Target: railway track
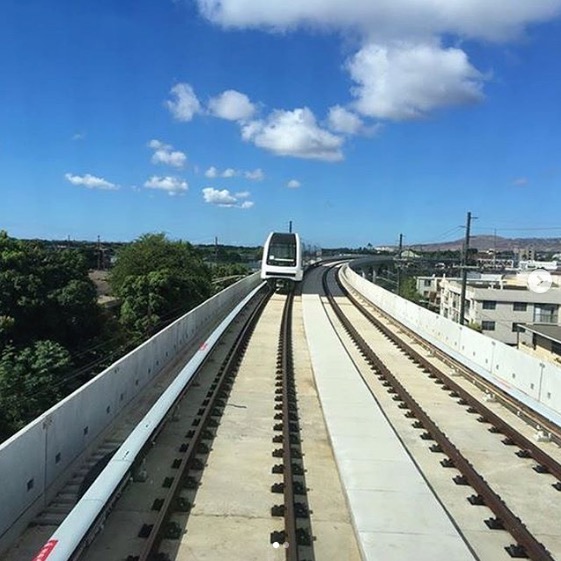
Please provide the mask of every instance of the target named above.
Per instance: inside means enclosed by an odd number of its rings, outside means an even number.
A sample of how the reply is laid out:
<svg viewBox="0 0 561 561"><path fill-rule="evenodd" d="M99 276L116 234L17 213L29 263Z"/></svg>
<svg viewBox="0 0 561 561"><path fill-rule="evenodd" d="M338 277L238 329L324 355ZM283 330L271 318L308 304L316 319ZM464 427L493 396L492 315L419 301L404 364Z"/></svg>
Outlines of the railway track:
<svg viewBox="0 0 561 561"><path fill-rule="evenodd" d="M231 508L243 511L245 548L261 550L260 556L242 558L267 558L263 553L291 561L314 561L314 554L299 419L293 360L292 326L293 292L284 297L267 293L253 306L236 335L228 334L197 372L181 398L163 423L128 487L122 490L122 496L111 507L113 511L104 522L104 528L78 558L87 561L117 557L129 561L160 561L198 557L198 548L210 559L223 557L208 541L214 537L205 509L212 509L222 500L213 489L217 476L223 480L229 470L220 462L225 459L232 473L244 463L253 464L251 454L246 460L241 450L238 460L230 454L213 457L214 448L219 450L223 443L239 436L227 434L217 441L224 420L236 415L235 432L240 432L239 415L245 415L251 424L247 432L255 432L258 441L263 433L268 433L268 458L262 454L258 463L268 464L269 475L260 480L232 480L228 486L237 488L240 498L232 494L232 505L218 504L226 521L234 519ZM267 404L261 397L257 400L268 412L268 429L260 426L259 410L252 421L251 402L241 406L239 394L232 400L232 394L236 395L236 376L252 341L252 336L265 310L269 309L269 320L279 321L276 355L271 356L271 368L261 374L268 388ZM229 559L235 559L235 543L225 543L215 546L229 552ZM257 514L248 511L253 505L246 505L248 493L257 497ZM261 533L252 532L251 517L255 517ZM282 318L275 311L283 303ZM219 513L213 512L211 517L214 521Z"/></svg>
<svg viewBox="0 0 561 561"><path fill-rule="evenodd" d="M282 483L274 483L271 489L273 493L283 493L284 504L275 506L271 509L272 516L283 516L285 529L271 533L271 542L274 547L285 547L287 561L301 561L313 559L312 538L309 519L310 515L306 499L306 487L301 444L297 398L295 386L292 344L292 317L294 290L287 295L283 313L279 338L277 362L275 408L276 412L274 429L282 433L273 437L273 442L283 444L272 452L274 457L282 457L283 463L273 466L273 473L282 473Z"/></svg>
<svg viewBox="0 0 561 561"><path fill-rule="evenodd" d="M447 431L457 437L452 426L446 425L446 416L435 413L433 398L420 399L416 396L431 395L431 388L423 394L417 387L417 382L398 373L406 362L415 364L417 372L437 388L444 390L440 395L448 394L452 401L473 416L478 415L476 426L489 428L489 432L504 436L502 443L497 442L496 446L518 446L518 457L526 461L531 458L536 462L535 469L530 471L536 478L548 476L547 482L561 475L560 465L539 447L507 423L413 348L398 337L388 326L388 322L367 311L339 284L342 294L350 299L353 305L379 333L375 341L364 329L356 328L361 323L350 312L348 306L340 306L333 295L328 278L327 270L323 277L323 286L330 306L385 390L392 395L392 400L418 431L422 429L421 438L431 443L430 452L447 455L440 463L444 468L454 468L461 473L452 479L458 485L470 485L475 493L466 498L474 506L486 506L494 515L484 521L489 529L508 530L514 541L504 547L510 557L528 557L534 560L550 560L554 558L541 542L544 536L536 537L536 525L530 530L515 512L512 503L518 506L516 498L507 494L504 486L499 494L495 488L496 474L483 470L477 456L470 455L469 446L455 444ZM384 361L379 356L388 340L399 347L399 353L384 353ZM559 543L554 539L550 541L554 549ZM556 490L560 485L558 480L553 484ZM381 340L387 340L384 347Z"/></svg>

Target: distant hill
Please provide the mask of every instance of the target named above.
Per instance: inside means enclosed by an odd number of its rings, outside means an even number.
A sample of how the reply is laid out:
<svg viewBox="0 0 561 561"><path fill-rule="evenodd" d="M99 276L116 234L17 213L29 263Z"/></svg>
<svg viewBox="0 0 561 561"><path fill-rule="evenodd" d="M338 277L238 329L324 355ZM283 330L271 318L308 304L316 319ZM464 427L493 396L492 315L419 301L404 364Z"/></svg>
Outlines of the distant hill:
<svg viewBox="0 0 561 561"><path fill-rule="evenodd" d="M504 250L527 249L532 248L537 251L557 251L561 252L561 238L507 238L498 236L486 235L479 235L470 237L470 247L483 251L490 249ZM462 238L454 241L414 246L417 248L428 251L461 250L464 240Z"/></svg>

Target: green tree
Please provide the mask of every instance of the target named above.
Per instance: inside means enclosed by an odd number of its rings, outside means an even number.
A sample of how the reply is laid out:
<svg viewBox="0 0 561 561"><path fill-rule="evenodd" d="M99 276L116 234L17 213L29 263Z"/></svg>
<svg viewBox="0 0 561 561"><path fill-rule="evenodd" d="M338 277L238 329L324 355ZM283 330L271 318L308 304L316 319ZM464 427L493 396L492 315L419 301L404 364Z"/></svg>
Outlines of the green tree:
<svg viewBox="0 0 561 561"><path fill-rule="evenodd" d="M72 363L70 355L66 349L56 342L50 341L39 341L18 351L14 346L6 346L0 356L0 430L4 430L3 438L20 429L58 401L63 396L64 376L69 373Z"/></svg>
<svg viewBox="0 0 561 561"><path fill-rule="evenodd" d="M405 277L401 279L399 295L413 302L417 303L421 300L421 295L417 292L416 287L416 281L414 277Z"/></svg>
<svg viewBox="0 0 561 561"><path fill-rule="evenodd" d="M122 299L121 322L132 332L138 334L151 334L156 328L191 309L212 295L211 277L209 269L205 266L199 252L188 242L173 242L167 239L164 234L145 234L136 241L120 250L117 255L117 261L111 273L110 281L114 294Z"/></svg>
<svg viewBox="0 0 561 561"><path fill-rule="evenodd" d="M27 345L37 340L53 340L72 350L84 345L101 330L101 311L97 305L95 288L89 277L85 261L79 251L48 249L36 243L10 238L6 232L0 232L0 348L9 343L17 347Z"/></svg>

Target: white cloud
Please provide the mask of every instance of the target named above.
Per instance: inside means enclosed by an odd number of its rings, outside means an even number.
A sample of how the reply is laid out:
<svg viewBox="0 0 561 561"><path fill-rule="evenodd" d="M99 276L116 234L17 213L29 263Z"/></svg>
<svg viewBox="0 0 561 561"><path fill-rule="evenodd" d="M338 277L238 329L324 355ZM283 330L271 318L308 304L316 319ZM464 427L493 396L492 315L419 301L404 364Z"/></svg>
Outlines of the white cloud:
<svg viewBox="0 0 561 561"><path fill-rule="evenodd" d="M365 125L358 115L338 105L337 105L330 108L328 118L329 127L334 131L339 133L352 135L360 133L365 130Z"/></svg>
<svg viewBox="0 0 561 561"><path fill-rule="evenodd" d="M246 201L240 202L240 199L247 198L251 194L248 192L243 192L232 194L228 189L218 190L211 187L207 187L202 190L204 200L207 203L223 207L233 207L247 209L251 208L254 204L252 201Z"/></svg>
<svg viewBox="0 0 561 561"><path fill-rule="evenodd" d="M252 171L245 171L243 176L247 179L254 181L262 181L265 177L264 172L259 168L256 169Z"/></svg>
<svg viewBox="0 0 561 561"><path fill-rule="evenodd" d="M201 112L201 105L191 86L186 83L180 83L171 88L170 93L173 99L165 102L166 107L168 108L175 119L183 122L191 121L195 114Z"/></svg>
<svg viewBox="0 0 561 561"><path fill-rule="evenodd" d="M157 176L153 176L144 183L144 187L152 189L161 190L166 191L171 196L184 193L188 190L188 186L187 182L180 178L168 176L163 177Z"/></svg>
<svg viewBox="0 0 561 561"><path fill-rule="evenodd" d="M478 102L483 99L482 87L484 76L469 63L466 53L456 48L445 49L436 44L425 43L421 44L397 43L390 46L375 44L366 45L347 63L352 79L358 84L351 90L355 97L354 108L365 116L398 120L418 118L439 107Z"/></svg>
<svg viewBox="0 0 561 561"><path fill-rule="evenodd" d="M205 176L208 178L230 178L238 176L240 172L232 168L226 168L225 170L221 171L214 166L212 166L205 171Z"/></svg>
<svg viewBox="0 0 561 561"><path fill-rule="evenodd" d="M284 0L280 2L268 2L261 0L197 0L201 12L207 19L225 27L257 27L276 31L294 28L315 26L320 29L343 30L358 30L365 38L388 39L420 37L450 33L476 38L499 40L507 39L520 32L526 25L551 19L561 12L561 0L509 0L507 4L485 0L352 0Z"/></svg>
<svg viewBox="0 0 561 561"><path fill-rule="evenodd" d="M278 110L274 111L264 120L255 120L243 125L241 129L243 140L252 142L257 146L278 155L337 162L343 158L341 151L343 139L318 126L314 115L311 110L305 107L289 111Z"/></svg>
<svg viewBox="0 0 561 561"><path fill-rule="evenodd" d="M80 132L78 133L77 133L72 136L72 140L76 141L83 140L86 138L86 134L81 132Z"/></svg>
<svg viewBox="0 0 561 561"><path fill-rule="evenodd" d="M244 121L250 119L255 113L256 109L254 105L245 94L232 90L228 90L215 97L210 99L208 106L211 114L220 118L233 121Z"/></svg>
<svg viewBox="0 0 561 561"><path fill-rule="evenodd" d="M242 176L247 179L254 181L259 181L263 180L265 176L262 170L258 168L252 171L247 171L237 170L233 168L227 168L221 171L215 166L210 166L205 172L205 176L212 179L217 178L230 178Z"/></svg>
<svg viewBox="0 0 561 561"><path fill-rule="evenodd" d="M287 187L290 188L298 188L302 185L301 184L298 180L294 179L291 180L287 182Z"/></svg>
<svg viewBox="0 0 561 561"><path fill-rule="evenodd" d="M210 187L202 189L204 201L211 204L215 204L219 206L232 206L238 201L227 189L219 190Z"/></svg>
<svg viewBox="0 0 561 561"><path fill-rule="evenodd" d="M364 116L400 120L420 117L440 107L483 101L484 75L470 63L466 52L459 48L446 48L453 40L508 41L519 37L531 25L554 19L561 14L561 0L510 0L506 3L487 0L352 0L285 0L276 2L259 0L197 0L200 12L212 22L227 28L258 28L273 32L291 31L298 28L358 34L362 46L346 66L356 84L352 92L358 100L351 108ZM334 132L354 135L358 122L339 112L332 116L330 125ZM250 126L245 134L250 137L255 128ZM360 132L372 132L377 129L368 128ZM262 138L261 145L272 144Z"/></svg>
<svg viewBox="0 0 561 561"><path fill-rule="evenodd" d="M64 177L68 181L72 184L78 186L83 186L90 189L115 190L119 188L116 184L110 182L102 178L97 177L90 174L86 174L82 176L73 175L67 172Z"/></svg>
<svg viewBox="0 0 561 561"><path fill-rule="evenodd" d="M523 186L527 185L529 181L527 177L519 177L513 181L513 185L518 186Z"/></svg>
<svg viewBox="0 0 561 561"><path fill-rule="evenodd" d="M173 167L182 168L186 162L186 156L183 152L174 150L171 145L167 145L158 140L150 140L149 147L153 149L154 153L151 160L154 164L160 163L173 166Z"/></svg>

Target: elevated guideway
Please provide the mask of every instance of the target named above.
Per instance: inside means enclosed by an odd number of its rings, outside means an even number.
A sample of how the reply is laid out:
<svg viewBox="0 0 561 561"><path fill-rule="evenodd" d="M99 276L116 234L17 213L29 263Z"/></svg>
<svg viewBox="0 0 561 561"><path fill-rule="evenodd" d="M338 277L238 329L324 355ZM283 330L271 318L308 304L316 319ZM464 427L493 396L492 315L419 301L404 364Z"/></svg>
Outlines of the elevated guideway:
<svg viewBox="0 0 561 561"><path fill-rule="evenodd" d="M89 469L106 454L117 449L132 429L129 416L125 431L115 442L107 441L115 422L126 408L134 403L135 408L142 407L142 394L155 382L161 382L159 375L172 366L178 355L194 345L193 352L238 303L261 283L258 274L253 274L219 293L179 319L125 356L0 445L0 554L13 544L31 522L36 521L35 527L30 531L42 539L42 526L56 528L76 501L81 482ZM49 506L53 501L59 506L49 511ZM144 407L150 406L153 400L145 400ZM39 513L50 511L48 518ZM201 352L207 351L203 344Z"/></svg>
<svg viewBox="0 0 561 561"><path fill-rule="evenodd" d="M501 559L501 540L487 537L463 518L473 516L456 505L461 499L442 483L425 455L426 449L416 450L412 430L385 408L393 406L376 393L381 389L360 380L360 358L340 345L341 336L318 283L321 266L305 282L298 313L304 315L306 351L312 358L300 367L312 373L304 384L320 402L325 426L318 426L317 433L327 432L349 509L340 522L324 515L319 507L311 514L311 529L323 542L318 551L327 551L324 540L331 539L340 559L356 559L357 547L344 529L345 541L336 542L318 529L325 527L340 528L351 519L362 560L378 559L380 543L386 559L411 558L419 543L426 541L426 559ZM45 542L44 558L49 559L49 537L79 497L68 498L68 481L77 488L92 464L85 464L88 457L95 460L118 449L135 426L130 423L119 439L108 439L115 420L158 379L162 396L144 404L148 408L165 399L162 409L172 410L174 401L164 397L188 366L171 369L180 353L191 347L191 357L206 355L216 338L210 333L235 311L261 283L255 274L226 289L128 355L53 408L0 447L0 498L7 507L0 511L0 556L32 520L41 524L30 531L37 534L24 555L12 555L7 559L30 559ZM389 316L388 322L399 322L401 328L420 338L422 348L432 345L457 368L469 369L497 391L511 397L515 408L517 403L549 420L551 427L561 426L561 370L555 368L432 313L375 285L347 266L340 272L346 285ZM316 470L326 460L308 451L306 466L311 481L322 481ZM39 513L57 497L70 501L57 518L52 510L49 518ZM389 346L381 357L413 377L416 368L400 367ZM561 552L561 539L553 529L547 539ZM259 327L260 338L275 328L274 321ZM272 376L260 368L249 366L247 372L252 375ZM536 497L556 491L542 491L543 484L536 482ZM310 503L325 504L311 489ZM337 496L336 478L331 478L334 486L324 492ZM234 433L217 437L230 445ZM270 485L270 475L253 485ZM251 431L252 421L249 410L247 420L246 432ZM305 435L308 420L299 420ZM219 517L220 499L213 508ZM139 413L135 428L142 429ZM159 377L168 368L169 378ZM480 541L479 548L474 552L473 543ZM363 501L366 492L373 500ZM208 551L203 558L214 559ZM296 372L296 380L306 378ZM443 402L441 412L450 406Z"/></svg>

